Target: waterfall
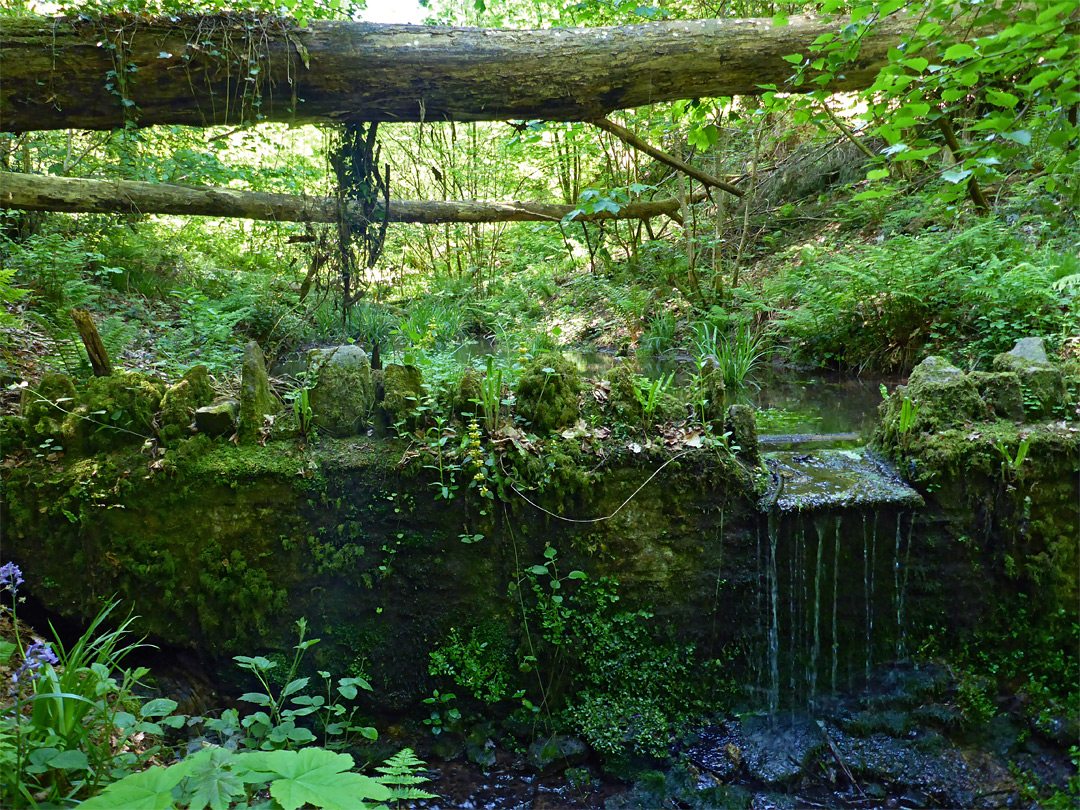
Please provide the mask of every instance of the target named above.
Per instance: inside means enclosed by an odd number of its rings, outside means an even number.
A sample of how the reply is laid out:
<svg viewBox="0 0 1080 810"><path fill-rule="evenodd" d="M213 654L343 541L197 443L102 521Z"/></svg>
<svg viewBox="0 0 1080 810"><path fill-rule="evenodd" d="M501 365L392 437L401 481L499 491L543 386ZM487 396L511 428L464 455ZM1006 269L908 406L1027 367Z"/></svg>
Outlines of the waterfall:
<svg viewBox="0 0 1080 810"><path fill-rule="evenodd" d="M837 614L838 608L838 593L840 558L840 543L842 520L842 515L837 515L835 521L834 554L834 562L832 574L833 580L832 609L832 650L831 673L831 692L835 695L837 691L837 677L839 653L838 618Z"/></svg>

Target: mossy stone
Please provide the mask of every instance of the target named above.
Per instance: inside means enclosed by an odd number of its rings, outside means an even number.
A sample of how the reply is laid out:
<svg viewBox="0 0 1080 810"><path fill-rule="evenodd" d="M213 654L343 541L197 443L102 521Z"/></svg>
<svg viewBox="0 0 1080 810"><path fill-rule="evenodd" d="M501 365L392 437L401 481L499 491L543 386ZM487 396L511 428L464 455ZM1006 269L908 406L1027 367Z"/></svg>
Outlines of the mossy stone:
<svg viewBox="0 0 1080 810"><path fill-rule="evenodd" d="M160 407L165 390L163 383L138 373L122 373L90 380L77 408L64 419L65 448L69 438L72 445L93 452L105 451L116 446L139 443L154 436L154 419Z"/></svg>
<svg viewBox="0 0 1080 810"><path fill-rule="evenodd" d="M161 402L160 435L167 442L174 441L184 435L186 429L192 423L195 412L213 401L214 393L207 368L203 365L197 365L187 371L179 381L167 388Z"/></svg>
<svg viewBox="0 0 1080 810"><path fill-rule="evenodd" d="M1050 363L1032 359L1024 354L1015 354L1015 348L1013 352L1000 354L994 358L993 369L1002 372L1016 372L1023 395L1023 403L1026 416L1032 419L1048 419L1063 409L1068 399L1064 376L1061 369Z"/></svg>
<svg viewBox="0 0 1080 810"><path fill-rule="evenodd" d="M548 432L573 424L579 415L578 395L582 386L578 369L559 354L547 353L534 360L524 371L515 389L517 413L529 421L537 431Z"/></svg>
<svg viewBox="0 0 1080 810"><path fill-rule="evenodd" d="M371 366L367 354L358 346L344 345L309 352L307 379L310 387L309 402L317 429L333 436L343 437L359 433L371 415L375 397Z"/></svg>
<svg viewBox="0 0 1080 810"><path fill-rule="evenodd" d="M194 418L195 426L200 433L213 437L228 435L235 431L240 409L240 402L234 398L222 397L205 406L198 408L195 413Z"/></svg>
<svg viewBox="0 0 1080 810"><path fill-rule="evenodd" d="M618 421L627 424L639 425L643 419L643 408L636 394L635 375L630 363L617 363L607 374L605 378L610 385L607 405Z"/></svg>
<svg viewBox="0 0 1080 810"><path fill-rule="evenodd" d="M909 399L916 412L906 432L912 434L940 431L961 426L968 422L985 418L988 408L970 376L940 357L931 356L913 370L907 386L900 386L881 406L881 427L886 436L899 435L900 419L904 400Z"/></svg>
<svg viewBox="0 0 1080 810"><path fill-rule="evenodd" d="M21 398L21 412L25 421L29 441L43 441L48 438L56 442L62 442L63 436L62 425L69 412L75 409L78 403L78 395L73 381L65 374L45 374L36 387L24 389Z"/></svg>
<svg viewBox="0 0 1080 810"><path fill-rule="evenodd" d="M469 415L475 415L481 407L476 403L482 399L482 385L480 373L474 368L468 367L462 377L454 387L452 394L452 410L457 417L463 420Z"/></svg>
<svg viewBox="0 0 1080 810"><path fill-rule="evenodd" d="M1012 372L978 372L972 372L969 376L989 410L988 415L1010 420L1019 420L1024 418L1024 405L1021 387L1018 375Z"/></svg>
<svg viewBox="0 0 1080 810"><path fill-rule="evenodd" d="M382 372L382 381L383 397L379 407L382 416L388 426L415 422L418 406L422 403L425 396L422 379L422 374L418 368L412 365L388 364Z"/></svg>
<svg viewBox="0 0 1080 810"><path fill-rule="evenodd" d="M276 414L280 409L280 405L270 390L269 381L263 352L256 342L250 341L245 347L242 374L240 397L240 413L238 421L238 442L248 444L256 442L267 415Z"/></svg>
<svg viewBox="0 0 1080 810"><path fill-rule="evenodd" d="M732 405L728 410L725 425L726 432L730 432L730 442L738 447L737 455L749 464L756 466L761 460L754 408L747 405Z"/></svg>

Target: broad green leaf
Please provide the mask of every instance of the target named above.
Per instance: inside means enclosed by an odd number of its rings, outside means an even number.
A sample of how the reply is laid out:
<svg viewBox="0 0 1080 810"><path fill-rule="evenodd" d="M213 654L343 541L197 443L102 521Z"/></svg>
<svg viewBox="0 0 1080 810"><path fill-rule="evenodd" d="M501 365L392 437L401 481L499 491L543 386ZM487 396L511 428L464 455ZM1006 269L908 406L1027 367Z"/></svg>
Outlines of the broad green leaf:
<svg viewBox="0 0 1080 810"><path fill-rule="evenodd" d="M168 768L154 766L144 771L132 774L109 786L99 795L88 800L79 805L80 810L169 810L173 805L173 796L172 791L188 773L191 767L184 767L187 763L183 762Z"/></svg>
<svg viewBox="0 0 1080 810"><path fill-rule="evenodd" d="M948 171L942 174L942 179L952 184L960 183L972 174L972 172L969 168L961 171Z"/></svg>
<svg viewBox="0 0 1080 810"><path fill-rule="evenodd" d="M199 752L189 759L193 761L190 778L186 788L192 793L190 801L190 810L201 810L208 806L213 810L226 810L231 805L233 796L243 795L245 791L244 783L235 772L230 769L234 756L232 752L224 748L214 747Z"/></svg>
<svg viewBox="0 0 1080 810"><path fill-rule="evenodd" d="M292 681L286 686L282 692L282 697L286 697L302 690L306 687L311 678L307 677L303 677Z"/></svg>
<svg viewBox="0 0 1080 810"><path fill-rule="evenodd" d="M1014 109L1019 101L1018 97L1008 92L988 89L987 94L988 99L992 104L1009 109Z"/></svg>
<svg viewBox="0 0 1080 810"><path fill-rule="evenodd" d="M1011 132L1003 133L1002 137L1025 146L1030 145L1032 135L1030 131L1024 130L1019 130Z"/></svg>
<svg viewBox="0 0 1080 810"><path fill-rule="evenodd" d="M875 169L868 172L866 176L868 180L872 181L882 179L889 177L890 173L889 169Z"/></svg>
<svg viewBox="0 0 1080 810"><path fill-rule="evenodd" d="M917 72L923 72L929 65L929 59L920 57L919 57L902 60L901 64L914 70Z"/></svg>
<svg viewBox="0 0 1080 810"><path fill-rule="evenodd" d="M175 700L164 698L159 698L148 701L140 710L140 716L146 717L164 716L170 714L177 708L178 704Z"/></svg>
<svg viewBox="0 0 1080 810"><path fill-rule="evenodd" d="M353 757L317 748L305 748L298 751L259 752L244 755L244 765L255 770L271 772L279 777L270 783L270 795L286 810L296 810L305 804L327 809L354 810L364 807L364 800L387 801L392 795L387 787L368 777L348 771L354 766Z"/></svg>
<svg viewBox="0 0 1080 810"><path fill-rule="evenodd" d="M270 706L274 704L270 697L262 693L257 693L249 692L241 695L239 700L261 706Z"/></svg>
<svg viewBox="0 0 1080 810"><path fill-rule="evenodd" d="M851 198L854 200L871 200L893 195L895 193L890 190L868 190L855 195Z"/></svg>
<svg viewBox="0 0 1080 810"><path fill-rule="evenodd" d="M6 663L17 648L17 645L11 642L4 641L0 641L0 664Z"/></svg>
<svg viewBox="0 0 1080 810"><path fill-rule="evenodd" d="M949 47L944 54L944 59L957 61L958 60L969 58L976 55L975 49L970 45L966 43L958 43Z"/></svg>
<svg viewBox="0 0 1080 810"><path fill-rule="evenodd" d="M569 573L568 576L569 579L583 580L587 580L587 575L583 572L579 570L574 570Z"/></svg>
<svg viewBox="0 0 1080 810"><path fill-rule="evenodd" d="M88 768L89 764L87 756L83 751L77 750L68 750L60 753L54 757L48 762L48 766L53 769L70 770L84 770Z"/></svg>
<svg viewBox="0 0 1080 810"><path fill-rule="evenodd" d="M783 56L782 57L783 60L795 65L801 64L803 60L802 55L798 54L792 54Z"/></svg>
<svg viewBox="0 0 1080 810"><path fill-rule="evenodd" d="M548 573L548 569L544 566L540 565L534 565L530 567L529 572L535 575L543 575Z"/></svg>

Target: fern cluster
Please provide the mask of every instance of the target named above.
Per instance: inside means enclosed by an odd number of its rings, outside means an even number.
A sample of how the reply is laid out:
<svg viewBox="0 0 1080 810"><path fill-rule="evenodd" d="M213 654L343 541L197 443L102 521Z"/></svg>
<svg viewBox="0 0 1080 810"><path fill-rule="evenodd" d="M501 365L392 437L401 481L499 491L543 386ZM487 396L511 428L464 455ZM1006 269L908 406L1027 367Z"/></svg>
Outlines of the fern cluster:
<svg viewBox="0 0 1080 810"><path fill-rule="evenodd" d="M1037 335L1053 340L1076 330L1078 285L1070 283L1073 268L1059 251L1032 248L996 220L985 220L943 241L939 234L895 237L884 245L864 249L852 255L806 256L803 265L781 285L780 291L795 307L782 325L803 358L825 364L888 371L908 370L925 355L938 352L973 365L986 364L995 354L1007 350L1021 337Z"/></svg>

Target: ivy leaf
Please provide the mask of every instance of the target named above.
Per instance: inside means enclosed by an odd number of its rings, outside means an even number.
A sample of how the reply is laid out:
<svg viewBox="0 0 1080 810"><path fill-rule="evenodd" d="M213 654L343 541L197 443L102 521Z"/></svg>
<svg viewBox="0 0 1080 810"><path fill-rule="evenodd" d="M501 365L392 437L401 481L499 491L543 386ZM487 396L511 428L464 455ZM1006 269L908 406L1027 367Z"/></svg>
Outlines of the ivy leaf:
<svg viewBox="0 0 1080 810"><path fill-rule="evenodd" d="M270 795L286 810L296 810L307 803L320 808L362 808L366 806L362 800L386 801L391 797L390 789L366 776L349 772L355 764L351 756L316 748L305 748L298 751L279 751L244 754L244 765L258 771L267 771L278 776L270 784Z"/></svg>

